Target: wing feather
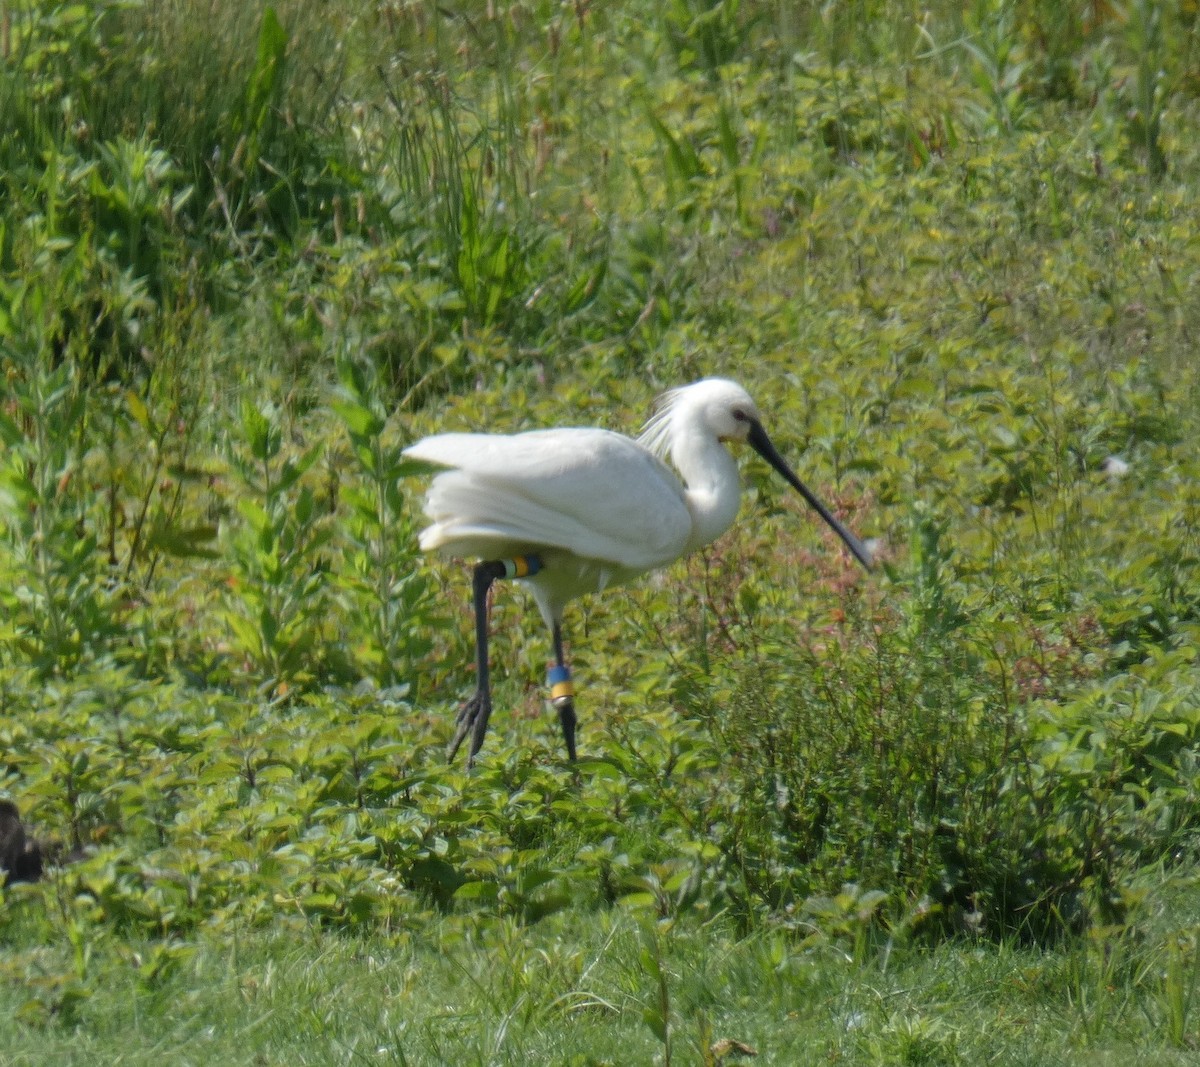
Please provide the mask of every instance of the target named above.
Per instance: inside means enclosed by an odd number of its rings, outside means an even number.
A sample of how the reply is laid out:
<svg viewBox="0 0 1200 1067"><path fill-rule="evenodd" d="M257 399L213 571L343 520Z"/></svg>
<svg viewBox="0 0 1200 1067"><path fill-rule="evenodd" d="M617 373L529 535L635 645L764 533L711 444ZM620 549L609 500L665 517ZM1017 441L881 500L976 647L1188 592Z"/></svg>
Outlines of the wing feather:
<svg viewBox="0 0 1200 1067"><path fill-rule="evenodd" d="M541 546L564 549L582 557L645 570L669 562L682 551L691 533L692 522L679 478L645 447L619 434L597 429L553 429L512 435L444 434L423 439L404 451L407 455L449 468L434 477L424 507L433 524L421 533L421 548L442 550L461 555L486 555L494 549L508 550Z"/></svg>

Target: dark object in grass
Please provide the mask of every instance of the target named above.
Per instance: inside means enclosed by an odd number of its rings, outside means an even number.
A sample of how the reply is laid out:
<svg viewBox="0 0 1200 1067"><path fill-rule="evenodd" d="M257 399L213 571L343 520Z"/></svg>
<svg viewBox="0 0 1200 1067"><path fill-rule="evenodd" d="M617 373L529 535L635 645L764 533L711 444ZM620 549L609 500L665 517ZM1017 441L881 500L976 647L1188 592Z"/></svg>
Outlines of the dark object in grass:
<svg viewBox="0 0 1200 1067"><path fill-rule="evenodd" d="M4 874L3 884L25 881L30 882L37 881L43 873L43 855L41 845L27 836L16 805L6 800L0 800L0 869Z"/></svg>

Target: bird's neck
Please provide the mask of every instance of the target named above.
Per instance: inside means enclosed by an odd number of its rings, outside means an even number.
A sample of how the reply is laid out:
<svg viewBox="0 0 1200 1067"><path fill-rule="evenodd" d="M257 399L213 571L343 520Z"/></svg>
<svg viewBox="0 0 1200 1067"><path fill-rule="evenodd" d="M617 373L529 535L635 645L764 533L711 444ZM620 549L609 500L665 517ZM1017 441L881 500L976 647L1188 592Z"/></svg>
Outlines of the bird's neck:
<svg viewBox="0 0 1200 1067"><path fill-rule="evenodd" d="M692 535L688 545L689 552L710 543L727 530L736 517L740 502L740 489L737 465L733 457L723 444L711 437L698 435L694 438L677 440L672 451L672 458L685 484L685 500L692 518Z"/></svg>

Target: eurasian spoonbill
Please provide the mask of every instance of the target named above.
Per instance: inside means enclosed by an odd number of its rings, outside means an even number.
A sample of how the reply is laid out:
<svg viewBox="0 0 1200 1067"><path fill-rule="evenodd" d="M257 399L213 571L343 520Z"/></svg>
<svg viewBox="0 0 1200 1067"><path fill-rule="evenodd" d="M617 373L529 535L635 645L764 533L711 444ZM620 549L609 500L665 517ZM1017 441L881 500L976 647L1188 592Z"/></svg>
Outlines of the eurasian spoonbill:
<svg viewBox="0 0 1200 1067"><path fill-rule="evenodd" d="M638 439L597 428L558 428L513 434L449 433L426 437L404 450L407 456L441 467L429 486L424 509L431 523L419 536L420 548L456 558L474 558L473 587L477 661L475 694L461 707L447 757L452 759L468 733L472 734L467 766L472 765L485 737L491 710L486 599L494 581L505 578L525 580L551 633L555 663L548 675L551 700L557 711L570 760L576 760L574 689L563 653L563 610L569 601L664 566L712 542L732 524L740 504L738 469L726 443L746 441L806 499L868 570L873 563L868 548L843 526L798 478L770 441L753 400L739 384L711 377L665 393ZM669 457L678 475L663 461Z"/></svg>

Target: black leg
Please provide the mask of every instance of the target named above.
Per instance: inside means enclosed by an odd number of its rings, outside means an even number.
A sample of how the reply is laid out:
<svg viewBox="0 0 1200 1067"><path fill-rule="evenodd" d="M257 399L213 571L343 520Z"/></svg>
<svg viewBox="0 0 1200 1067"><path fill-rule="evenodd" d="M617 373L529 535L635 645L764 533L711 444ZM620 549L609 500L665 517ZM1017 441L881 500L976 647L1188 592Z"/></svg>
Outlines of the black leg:
<svg viewBox="0 0 1200 1067"><path fill-rule="evenodd" d="M475 694L462 706L457 715L455 736L448 747L447 758L451 762L468 733L472 735L468 758L468 767L472 766L485 736L491 711L491 700L488 655L487 598L491 585L496 579L505 577L507 572L504 563L499 561L480 562L473 571L473 591L476 637L476 656L477 684Z"/></svg>
<svg viewBox="0 0 1200 1067"><path fill-rule="evenodd" d="M557 711L569 758L573 763L577 758L575 741L576 719L573 696L573 688L563 652L561 626L556 621L553 626L552 635L556 667L551 673L551 700Z"/></svg>

